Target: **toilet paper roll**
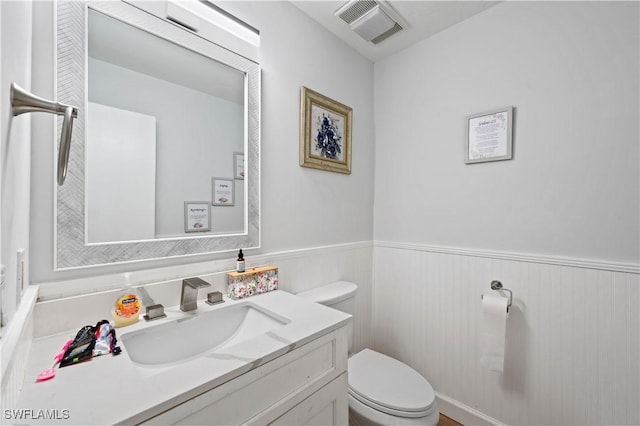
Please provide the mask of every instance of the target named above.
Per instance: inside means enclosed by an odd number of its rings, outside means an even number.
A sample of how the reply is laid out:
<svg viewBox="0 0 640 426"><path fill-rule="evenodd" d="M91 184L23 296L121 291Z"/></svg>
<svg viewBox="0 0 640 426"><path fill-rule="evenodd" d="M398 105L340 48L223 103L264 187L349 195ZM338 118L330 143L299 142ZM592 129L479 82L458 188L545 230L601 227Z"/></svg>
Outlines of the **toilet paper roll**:
<svg viewBox="0 0 640 426"><path fill-rule="evenodd" d="M482 366L492 371L503 372L504 366L505 341L508 297L506 298L494 293L495 294L485 294L482 298L482 318L480 332L480 362Z"/></svg>

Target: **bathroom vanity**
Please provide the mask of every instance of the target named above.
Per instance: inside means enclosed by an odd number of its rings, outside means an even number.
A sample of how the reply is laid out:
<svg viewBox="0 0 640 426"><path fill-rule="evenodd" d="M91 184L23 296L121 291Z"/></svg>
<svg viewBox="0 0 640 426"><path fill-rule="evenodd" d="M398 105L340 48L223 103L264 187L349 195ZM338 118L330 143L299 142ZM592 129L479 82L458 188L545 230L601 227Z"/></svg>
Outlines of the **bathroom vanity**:
<svg viewBox="0 0 640 426"><path fill-rule="evenodd" d="M225 299L225 303L210 306L199 300L195 313L182 313L177 306L166 309L167 318L116 329L122 352L119 356L104 355L83 363L57 369L56 378L36 384L37 373L51 366L53 357L67 340L74 337L76 329L35 340L30 353L18 408L31 416L16 424L233 424L348 424L347 377L347 325L351 320L349 315L302 299L280 290L240 300ZM194 349L188 339L206 340L211 337L210 341ZM219 334L217 328L224 328L226 323L233 324ZM159 338L166 335L166 342L155 344ZM174 342L181 347L172 348Z"/></svg>

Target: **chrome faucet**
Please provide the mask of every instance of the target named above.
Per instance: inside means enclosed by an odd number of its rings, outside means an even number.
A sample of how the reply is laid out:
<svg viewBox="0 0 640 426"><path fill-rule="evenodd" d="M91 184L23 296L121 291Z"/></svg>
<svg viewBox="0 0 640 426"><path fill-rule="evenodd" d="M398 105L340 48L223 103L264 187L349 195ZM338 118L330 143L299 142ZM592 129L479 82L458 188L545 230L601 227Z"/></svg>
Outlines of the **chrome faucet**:
<svg viewBox="0 0 640 426"><path fill-rule="evenodd" d="M212 285L197 277L192 277L194 278L183 279L182 284L180 308L183 312L193 311L197 309L197 301L198 289L208 287Z"/></svg>

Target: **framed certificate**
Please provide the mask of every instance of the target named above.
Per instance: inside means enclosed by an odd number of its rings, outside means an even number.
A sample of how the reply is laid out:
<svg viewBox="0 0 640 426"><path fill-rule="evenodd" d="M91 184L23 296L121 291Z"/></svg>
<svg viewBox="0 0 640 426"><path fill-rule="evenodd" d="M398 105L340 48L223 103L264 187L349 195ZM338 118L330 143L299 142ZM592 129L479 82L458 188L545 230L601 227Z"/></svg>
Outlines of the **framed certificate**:
<svg viewBox="0 0 640 426"><path fill-rule="evenodd" d="M507 107L469 116L466 119L465 163L469 164L473 163L506 160L512 159L512 123L513 107Z"/></svg>
<svg viewBox="0 0 640 426"><path fill-rule="evenodd" d="M239 179L241 180L245 178L244 153L235 152L233 155L234 157L234 179Z"/></svg>
<svg viewBox="0 0 640 426"><path fill-rule="evenodd" d="M212 177L212 205L217 206L233 206L234 204L235 186L234 179Z"/></svg>
<svg viewBox="0 0 640 426"><path fill-rule="evenodd" d="M210 203L207 201L188 201L184 203L184 219L185 231L186 233L193 232L201 232L210 231Z"/></svg>

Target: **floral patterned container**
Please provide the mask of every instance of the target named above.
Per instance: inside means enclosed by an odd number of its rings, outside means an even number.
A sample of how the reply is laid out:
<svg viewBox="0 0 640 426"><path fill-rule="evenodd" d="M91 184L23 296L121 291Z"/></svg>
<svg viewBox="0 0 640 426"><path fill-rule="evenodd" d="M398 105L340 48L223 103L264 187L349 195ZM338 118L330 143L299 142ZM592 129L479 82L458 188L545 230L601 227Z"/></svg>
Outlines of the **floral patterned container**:
<svg viewBox="0 0 640 426"><path fill-rule="evenodd" d="M227 273L227 282L228 280L227 290L228 296L235 300L278 289L278 268L274 266L261 266L263 267L250 268L243 272L231 272Z"/></svg>

